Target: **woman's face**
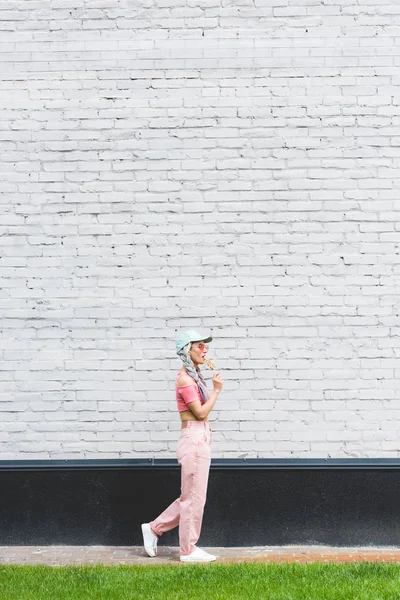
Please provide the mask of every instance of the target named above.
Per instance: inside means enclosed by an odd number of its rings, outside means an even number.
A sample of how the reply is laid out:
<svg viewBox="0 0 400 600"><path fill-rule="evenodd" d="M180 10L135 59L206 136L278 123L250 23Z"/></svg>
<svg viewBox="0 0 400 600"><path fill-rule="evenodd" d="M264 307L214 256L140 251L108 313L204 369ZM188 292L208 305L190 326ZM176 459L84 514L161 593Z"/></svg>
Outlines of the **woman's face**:
<svg viewBox="0 0 400 600"><path fill-rule="evenodd" d="M204 364L208 350L208 346L202 340L197 342L193 342L189 353L192 360L196 368L199 365Z"/></svg>

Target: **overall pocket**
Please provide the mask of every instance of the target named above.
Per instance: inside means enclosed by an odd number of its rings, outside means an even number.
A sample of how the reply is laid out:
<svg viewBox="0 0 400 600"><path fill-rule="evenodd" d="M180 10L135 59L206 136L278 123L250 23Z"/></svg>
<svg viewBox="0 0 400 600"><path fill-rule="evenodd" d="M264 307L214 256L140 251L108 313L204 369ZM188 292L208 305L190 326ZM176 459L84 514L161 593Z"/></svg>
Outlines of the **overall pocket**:
<svg viewBox="0 0 400 600"><path fill-rule="evenodd" d="M209 435L207 431L203 430L196 440L195 445L196 443L196 451L199 456L209 459L211 454L211 451Z"/></svg>

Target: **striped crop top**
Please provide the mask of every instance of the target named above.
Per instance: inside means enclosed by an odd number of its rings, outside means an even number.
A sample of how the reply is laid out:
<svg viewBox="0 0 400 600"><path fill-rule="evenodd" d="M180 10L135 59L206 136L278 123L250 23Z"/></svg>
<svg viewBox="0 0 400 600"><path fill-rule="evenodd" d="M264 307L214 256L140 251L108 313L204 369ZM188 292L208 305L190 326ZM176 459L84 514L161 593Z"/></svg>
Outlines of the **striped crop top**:
<svg viewBox="0 0 400 600"><path fill-rule="evenodd" d="M179 412L190 410L187 405L191 402L196 400L200 400L201 404L204 404L199 388L194 379L193 383L185 386L178 386L178 379L182 376L182 372L179 372L176 379L176 397L178 409ZM207 388L207 397L209 397L209 393Z"/></svg>

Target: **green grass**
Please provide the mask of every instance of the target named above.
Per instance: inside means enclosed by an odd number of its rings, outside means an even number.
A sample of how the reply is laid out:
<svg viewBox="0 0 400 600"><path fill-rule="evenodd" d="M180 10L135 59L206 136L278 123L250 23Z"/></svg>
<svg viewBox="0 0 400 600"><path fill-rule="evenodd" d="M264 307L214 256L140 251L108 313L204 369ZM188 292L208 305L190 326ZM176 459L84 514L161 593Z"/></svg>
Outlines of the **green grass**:
<svg viewBox="0 0 400 600"><path fill-rule="evenodd" d="M400 565L367 562L350 564L318 563L307 564L289 563L261 564L257 563L162 566L105 566L101 565L72 567L30 566L0 566L0 600L185 600L400 600Z"/></svg>

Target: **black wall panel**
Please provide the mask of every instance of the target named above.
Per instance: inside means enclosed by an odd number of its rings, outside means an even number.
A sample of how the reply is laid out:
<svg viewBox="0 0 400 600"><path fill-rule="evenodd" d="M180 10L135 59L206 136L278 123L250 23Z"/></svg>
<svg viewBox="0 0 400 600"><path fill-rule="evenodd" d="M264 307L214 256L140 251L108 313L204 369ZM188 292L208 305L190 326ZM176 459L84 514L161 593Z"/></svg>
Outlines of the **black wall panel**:
<svg viewBox="0 0 400 600"><path fill-rule="evenodd" d="M242 460L214 459L212 463L200 544L207 546L244 546L300 544L324 544L342 546L371 545L400 545L400 462L396 459L331 459L327 460L279 459L275 460L255 459ZM142 545L140 523L153 519L180 495L180 469L176 460L170 459L124 460L40 461L0 461L0 545ZM160 537L160 545L178 545L178 528Z"/></svg>

